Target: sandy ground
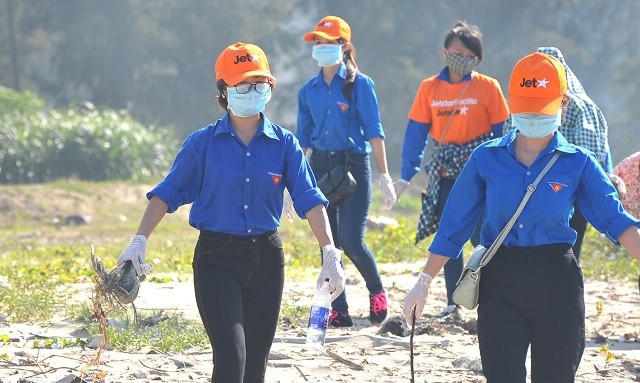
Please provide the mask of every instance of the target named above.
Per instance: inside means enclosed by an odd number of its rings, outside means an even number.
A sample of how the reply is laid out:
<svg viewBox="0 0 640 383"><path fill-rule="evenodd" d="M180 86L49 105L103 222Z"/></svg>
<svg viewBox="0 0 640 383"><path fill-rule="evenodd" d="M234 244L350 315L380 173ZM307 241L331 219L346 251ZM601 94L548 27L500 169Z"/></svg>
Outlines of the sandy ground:
<svg viewBox="0 0 640 383"><path fill-rule="evenodd" d="M179 354L159 354L148 350L129 354L106 349L101 356L101 365L90 369L82 381L79 369L96 355L96 350L74 347L59 349L34 349L31 345L34 338L81 336L80 323L61 318L53 326L14 325L0 324L0 336L7 335L14 340L7 344L0 342L0 353L10 357L9 361L0 360L0 383L19 382L209 382L212 366L210 349L191 349ZM325 350L315 350L304 345L304 331L290 330L278 333L272 347L266 381L271 383L280 382L411 382L410 337L381 333L379 328L369 326L367 290L357 276L351 276L352 284L347 286L348 298L355 324L351 329L329 329ZM576 378L576 382L625 382L640 381L640 299L636 283L586 281L587 346ZM434 282L424 316L417 326L427 333L414 336L414 358L415 382L486 382L481 373L474 371L480 368L477 336L472 332L476 311L465 311L465 320L461 322L430 317L442 309L445 302L444 278L440 275ZM165 284L143 283L135 306L142 309L162 309L180 312L188 318L199 319L191 283L169 283ZM381 265L389 297L391 316L398 317L401 313L401 301L416 278L400 270L418 270L420 265ZM285 301L305 306L309 305L313 291L313 282L286 282L285 287ZM608 364L601 346L607 345L613 358ZM89 295L91 286L80 286L81 296Z"/></svg>

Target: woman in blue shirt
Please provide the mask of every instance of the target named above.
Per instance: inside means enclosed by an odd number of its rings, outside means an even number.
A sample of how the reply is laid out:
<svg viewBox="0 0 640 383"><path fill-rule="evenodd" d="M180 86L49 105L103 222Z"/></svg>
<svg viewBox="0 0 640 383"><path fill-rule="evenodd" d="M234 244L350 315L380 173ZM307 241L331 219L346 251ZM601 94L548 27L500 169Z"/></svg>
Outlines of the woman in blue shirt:
<svg viewBox="0 0 640 383"><path fill-rule="evenodd" d="M562 124L558 129L570 143L586 148L593 152L598 161L610 178L617 190L620 186L620 179L613 175L613 167L611 154L608 141L608 125L603 113L596 103L587 95L583 86L580 81L568 65L561 51L555 47L538 47L537 52L548 54L558 59L564 66L567 78L567 104L563 109ZM578 205L574 203L574 213L569 224L577 233L577 238L573 248L574 255L579 259L583 240L587 227L587 222ZM507 129L513 128L509 122Z"/></svg>
<svg viewBox="0 0 640 383"><path fill-rule="evenodd" d="M212 345L214 366L213 383L263 383L270 348L276 331L284 280L284 254L278 231L283 208L283 193L286 186L293 199L295 209L301 218L306 218L322 249L324 260L318 283L330 278L333 300L343 290L344 274L341 264L341 252L334 247L326 210L327 201L317 187L315 179L297 139L293 134L268 120L263 111L275 84L265 54L258 46L239 42L226 48L219 56L215 65L219 103L228 113L221 119L193 133L187 137L166 178L147 194L149 201L135 236L118 259L118 267L131 260L139 276L151 270L145 263L146 241L165 214L175 212L181 205L192 204L188 223L201 232L194 253L193 266L195 295L200 315Z"/></svg>
<svg viewBox="0 0 640 383"><path fill-rule="evenodd" d="M380 185L385 205L391 207L397 198L388 172L383 132L373 80L359 71L355 59L355 49L351 42L351 29L343 19L335 16L327 16L322 19L313 30L304 36L305 41L313 42L313 57L322 68L316 76L307 81L299 91L297 127L296 135L305 151L312 149L310 161L314 173L320 179L336 166L347 165L357 182L356 191L349 197L328 207L328 214L336 246L342 249L362 275L370 294L370 320L373 325L381 325L387 318L387 299L374 256L364 241L364 232L372 197L372 179L369 155L372 151L380 174ZM351 327L352 323L345 294L341 294L332 304L330 324L335 327Z"/></svg>
<svg viewBox="0 0 640 383"><path fill-rule="evenodd" d="M567 89L566 73L563 64L552 56L536 52L521 59L513 69L509 87L509 104L515 128L502 138L486 142L473 151L455 184L446 204L439 228L429 249L429 257L415 285L404 299L404 313L409 324L414 312L417 319L422 314L431 282L448 260L457 257L473 231L479 216L484 217L479 241L488 248L515 212L526 190L556 152L562 154L543 178L496 254L482 270L478 311L478 336L484 374L488 383L525 383L527 372L525 366L527 351L531 346L531 383L573 382L585 345L585 311L582 273L572 250L577 234L569 225L575 201L589 222L612 241L623 245L635 258L640 259L640 222L625 211L609 178L590 151L569 143L560 132L561 108Z"/></svg>

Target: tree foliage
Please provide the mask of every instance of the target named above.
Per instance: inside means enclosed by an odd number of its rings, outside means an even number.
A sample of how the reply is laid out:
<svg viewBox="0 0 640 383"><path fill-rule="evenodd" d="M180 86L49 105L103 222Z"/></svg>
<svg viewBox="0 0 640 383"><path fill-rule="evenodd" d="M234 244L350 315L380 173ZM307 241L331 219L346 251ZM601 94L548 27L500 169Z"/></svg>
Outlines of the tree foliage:
<svg viewBox="0 0 640 383"><path fill-rule="evenodd" d="M379 98L392 170L398 169L407 115L419 83L423 78L436 73L444 66L441 51L445 31L459 18L481 27L485 38L485 57L478 70L499 80L505 92L512 67L519 58L541 46L555 46L561 49L567 61L593 99L601 106L610 125L610 141L615 162L640 148L640 137L635 131L634 107L640 102L640 81L636 75L640 68L640 22L640 2L633 0L602 1L598 0L542 0L440 1L330 0L319 2L276 0L211 1L67 0L63 2L5 0L3 7L13 1L21 85L43 96L51 106L67 105L78 100L87 100L101 107L129 110L133 117L144 122L175 127L180 138L218 117L224 112L216 105L214 62L223 47L238 41L255 42L265 50L278 83L268 109L269 118L294 131L298 88L319 69L310 56L310 47L301 37L324 15L337 14L350 23L361 69L374 79ZM11 85L12 73L7 27L0 27L0 84Z"/></svg>
<svg viewBox="0 0 640 383"><path fill-rule="evenodd" d="M0 111L0 184L37 183L68 178L89 180L138 179L153 176L161 176L168 168L175 152L175 141L171 139L171 131L145 126L131 117L126 111L98 110L88 103L57 111L38 108L45 103L30 93L19 93L0 86L0 105L13 105L10 111Z"/></svg>

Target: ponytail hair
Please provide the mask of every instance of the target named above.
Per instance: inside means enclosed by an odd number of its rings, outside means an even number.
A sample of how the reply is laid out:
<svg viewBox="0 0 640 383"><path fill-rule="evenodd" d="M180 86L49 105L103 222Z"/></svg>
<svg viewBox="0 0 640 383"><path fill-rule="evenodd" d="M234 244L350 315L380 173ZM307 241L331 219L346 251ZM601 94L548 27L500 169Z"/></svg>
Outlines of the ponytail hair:
<svg viewBox="0 0 640 383"><path fill-rule="evenodd" d="M224 80L218 80L216 83L216 87L219 93L216 97L217 100L220 106L226 111L228 110L228 102L224 92L227 85Z"/></svg>
<svg viewBox="0 0 640 383"><path fill-rule="evenodd" d="M353 87L354 87L356 78L359 71L358 66L356 62L356 52L355 48L351 42L346 40L340 37L337 41L344 47L343 52L343 61L346 67L346 78L345 82L343 86L343 93L346 99L350 100Z"/></svg>

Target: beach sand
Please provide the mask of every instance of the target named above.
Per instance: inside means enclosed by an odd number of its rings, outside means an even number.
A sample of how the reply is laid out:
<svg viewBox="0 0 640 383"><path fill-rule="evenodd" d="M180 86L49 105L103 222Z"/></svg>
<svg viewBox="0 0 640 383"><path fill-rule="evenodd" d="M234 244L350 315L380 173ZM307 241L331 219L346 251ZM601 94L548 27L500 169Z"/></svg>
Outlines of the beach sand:
<svg viewBox="0 0 640 383"><path fill-rule="evenodd" d="M86 336L81 323L67 318L57 318L52 325L0 324L0 335L8 335L13 341L0 344L0 354L10 357L8 361L0 359L0 383L59 382L210 382L212 368L211 349L193 348L177 354L162 354L148 350L131 353L105 350L100 357L101 364L90 368L82 381L80 369L96 355L96 350L76 347L57 349L36 349L31 346L34 339ZM304 345L304 326L278 332L272 347L265 382L369 382L382 383L411 382L410 337L380 332L380 328L370 326L368 320L368 293L354 268L347 268L351 284L347 285L348 302L355 325L351 329L328 329L326 346L322 351ZM587 280L585 286L587 329L587 345L575 382L625 382L640 381L640 300L637 284L631 282ZM418 323L419 334L413 338L415 382L485 382L481 369L477 339L473 329L476 312L465 310L464 322L433 318L445 305L444 277L440 275L434 280L423 318ZM162 284L143 282L136 304L139 309L161 309L171 312L180 312L187 318L199 320L191 282ZM380 265L389 299L390 317L399 318L401 314L402 300L415 281L416 276L406 270L419 270L420 264ZM284 300L286 304L308 307L314 292L315 279L304 282L286 282ZM92 284L77 285L79 299L89 299ZM607 344L609 353L600 349ZM607 364L607 355L614 356Z"/></svg>

